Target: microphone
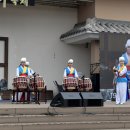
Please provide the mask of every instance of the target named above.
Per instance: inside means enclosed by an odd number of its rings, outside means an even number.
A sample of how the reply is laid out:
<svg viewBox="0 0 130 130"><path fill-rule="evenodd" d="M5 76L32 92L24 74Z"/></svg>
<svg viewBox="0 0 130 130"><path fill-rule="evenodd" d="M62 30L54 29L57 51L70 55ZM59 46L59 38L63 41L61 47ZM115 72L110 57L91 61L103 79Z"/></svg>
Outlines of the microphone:
<svg viewBox="0 0 130 130"><path fill-rule="evenodd" d="M84 75L80 78L83 79L85 78L85 75Z"/></svg>
<svg viewBox="0 0 130 130"><path fill-rule="evenodd" d="M35 72L31 75L35 76L36 74L36 72Z"/></svg>

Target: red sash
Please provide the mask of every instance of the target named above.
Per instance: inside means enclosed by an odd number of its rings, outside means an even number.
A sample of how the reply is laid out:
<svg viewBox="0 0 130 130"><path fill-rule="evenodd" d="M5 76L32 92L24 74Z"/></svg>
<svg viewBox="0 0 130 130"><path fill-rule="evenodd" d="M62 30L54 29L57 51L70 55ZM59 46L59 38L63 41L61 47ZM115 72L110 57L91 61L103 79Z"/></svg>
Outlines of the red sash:
<svg viewBox="0 0 130 130"><path fill-rule="evenodd" d="M130 65L126 65L128 71L129 69L130 71Z"/></svg>
<svg viewBox="0 0 130 130"><path fill-rule="evenodd" d="M20 74L20 76L27 77L27 74Z"/></svg>
<svg viewBox="0 0 130 130"><path fill-rule="evenodd" d="M126 74L125 74L121 76L120 76L118 72L118 77L125 78L126 76Z"/></svg>
<svg viewBox="0 0 130 130"><path fill-rule="evenodd" d="M74 74L69 74L66 76L70 77L74 77Z"/></svg>

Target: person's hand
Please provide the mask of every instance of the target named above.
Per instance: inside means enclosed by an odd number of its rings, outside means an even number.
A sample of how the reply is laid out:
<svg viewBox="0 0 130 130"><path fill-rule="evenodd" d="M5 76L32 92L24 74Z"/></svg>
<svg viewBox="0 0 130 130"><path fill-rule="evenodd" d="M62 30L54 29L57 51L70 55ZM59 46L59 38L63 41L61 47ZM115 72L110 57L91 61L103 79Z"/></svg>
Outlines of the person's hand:
<svg viewBox="0 0 130 130"><path fill-rule="evenodd" d="M114 65L113 69L114 71L116 67Z"/></svg>
<svg viewBox="0 0 130 130"><path fill-rule="evenodd" d="M77 79L80 80L82 79L78 77Z"/></svg>
<svg viewBox="0 0 130 130"><path fill-rule="evenodd" d="M115 72L117 72L118 71L116 67L114 65L113 70Z"/></svg>
<svg viewBox="0 0 130 130"><path fill-rule="evenodd" d="M113 82L113 86L116 86L116 82Z"/></svg>

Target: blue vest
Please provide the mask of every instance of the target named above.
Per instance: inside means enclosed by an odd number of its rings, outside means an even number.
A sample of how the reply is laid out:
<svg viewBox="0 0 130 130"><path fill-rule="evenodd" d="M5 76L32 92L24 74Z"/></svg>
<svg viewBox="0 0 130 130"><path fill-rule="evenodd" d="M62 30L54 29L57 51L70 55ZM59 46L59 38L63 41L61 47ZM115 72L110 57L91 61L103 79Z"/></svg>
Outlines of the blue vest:
<svg viewBox="0 0 130 130"><path fill-rule="evenodd" d="M21 65L17 68L19 68L19 75L24 74L28 74L28 67L27 69L26 65L24 69Z"/></svg>
<svg viewBox="0 0 130 130"><path fill-rule="evenodd" d="M126 77L122 77L118 76L116 81L119 82L127 82L127 78ZM117 68L119 71L120 67L119 64Z"/></svg>
<svg viewBox="0 0 130 130"><path fill-rule="evenodd" d="M68 67L65 68L67 76L70 77L75 77L75 70L76 69L72 68L73 70L72 71L68 69Z"/></svg>

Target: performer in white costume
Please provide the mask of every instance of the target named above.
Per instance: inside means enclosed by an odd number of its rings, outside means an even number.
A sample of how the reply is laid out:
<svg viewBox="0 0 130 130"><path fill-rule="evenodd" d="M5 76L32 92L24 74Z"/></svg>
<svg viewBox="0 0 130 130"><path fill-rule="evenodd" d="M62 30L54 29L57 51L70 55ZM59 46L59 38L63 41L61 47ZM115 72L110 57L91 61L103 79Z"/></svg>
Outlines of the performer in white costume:
<svg viewBox="0 0 130 130"><path fill-rule="evenodd" d="M116 104L124 104L126 102L126 98L127 86L127 80L126 76L127 72L127 68L124 64L125 59L123 58L125 57L119 57L119 64L117 68L114 67L113 70L114 70L114 74L117 76L116 85Z"/></svg>
<svg viewBox="0 0 130 130"><path fill-rule="evenodd" d="M19 66L17 67L16 72L16 76L19 77L19 76L26 77L30 77L32 75L29 70L27 66L26 68L26 58L21 58L21 61ZM19 95L19 100L22 101L28 96L25 96L24 92L20 92Z"/></svg>
<svg viewBox="0 0 130 130"><path fill-rule="evenodd" d="M121 56L124 57L125 60L124 63L126 65L127 69L127 75L130 76L130 39L128 39L125 46L126 50L126 52Z"/></svg>
<svg viewBox="0 0 130 130"><path fill-rule="evenodd" d="M78 78L78 74L76 69L72 67L73 65L73 59L69 59L68 61L68 65L64 70L64 78L69 77L71 77Z"/></svg>
<svg viewBox="0 0 130 130"><path fill-rule="evenodd" d="M125 46L126 50L126 51L123 55L122 53L122 58L123 56L125 60L124 63L126 65L127 69L127 75L126 76L128 81L127 84L127 89L126 100L128 100L130 98L129 95L130 81L130 39L128 39Z"/></svg>

